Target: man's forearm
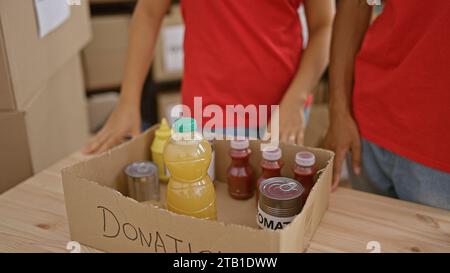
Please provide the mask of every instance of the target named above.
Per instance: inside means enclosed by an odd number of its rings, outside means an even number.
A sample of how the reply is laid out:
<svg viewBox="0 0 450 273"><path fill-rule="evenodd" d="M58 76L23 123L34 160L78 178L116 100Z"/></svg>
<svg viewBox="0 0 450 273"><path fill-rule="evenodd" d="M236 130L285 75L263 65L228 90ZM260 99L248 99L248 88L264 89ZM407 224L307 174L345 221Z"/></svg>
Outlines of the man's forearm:
<svg viewBox="0 0 450 273"><path fill-rule="evenodd" d="M141 96L143 85L147 76L154 54L154 50L160 27L162 19L168 9L170 4L170 0L161 1L157 4L150 4L146 1L139 1L137 5L131 21L130 27L129 40L125 70L122 81L121 100L123 103L127 103L135 105L140 105Z"/></svg>
<svg viewBox="0 0 450 273"><path fill-rule="evenodd" d="M370 23L372 8L367 4L366 0L340 0L338 6L334 24L331 46L330 65L330 69L329 73L330 77L330 114L334 116L341 114L351 114L351 101L354 77L354 67L355 59Z"/></svg>

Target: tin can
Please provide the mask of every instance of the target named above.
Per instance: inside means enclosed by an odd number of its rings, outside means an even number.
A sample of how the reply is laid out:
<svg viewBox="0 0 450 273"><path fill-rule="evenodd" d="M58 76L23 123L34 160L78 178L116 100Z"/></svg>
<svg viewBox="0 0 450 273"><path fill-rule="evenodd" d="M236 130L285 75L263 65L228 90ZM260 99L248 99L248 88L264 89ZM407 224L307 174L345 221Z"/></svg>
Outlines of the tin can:
<svg viewBox="0 0 450 273"><path fill-rule="evenodd" d="M264 229L269 229L276 230L284 228L287 225L301 212L303 205L302 198L304 191L303 186L296 180L284 177L275 177L264 180L259 187L259 198L257 218L257 222L258 226Z"/></svg>
<svg viewBox="0 0 450 273"><path fill-rule="evenodd" d="M160 201L160 192L158 174L158 170L157 166L153 163L149 161L139 161L130 164L125 167L124 172L127 177L127 181L129 194L130 197L140 202L151 201Z"/></svg>

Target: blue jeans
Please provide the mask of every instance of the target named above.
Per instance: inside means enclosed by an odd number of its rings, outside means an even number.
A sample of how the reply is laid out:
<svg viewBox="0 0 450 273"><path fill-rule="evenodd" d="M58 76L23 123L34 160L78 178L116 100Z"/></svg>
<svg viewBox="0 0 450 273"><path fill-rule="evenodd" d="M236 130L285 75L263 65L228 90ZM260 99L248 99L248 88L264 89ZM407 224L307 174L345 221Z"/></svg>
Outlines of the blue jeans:
<svg viewBox="0 0 450 273"><path fill-rule="evenodd" d="M423 204L439 208L450 210L450 174L427 167L386 150L375 144L363 139L362 142L362 166L360 175L356 175L352 172L350 157L348 158L349 174L353 188L355 189Z"/></svg>

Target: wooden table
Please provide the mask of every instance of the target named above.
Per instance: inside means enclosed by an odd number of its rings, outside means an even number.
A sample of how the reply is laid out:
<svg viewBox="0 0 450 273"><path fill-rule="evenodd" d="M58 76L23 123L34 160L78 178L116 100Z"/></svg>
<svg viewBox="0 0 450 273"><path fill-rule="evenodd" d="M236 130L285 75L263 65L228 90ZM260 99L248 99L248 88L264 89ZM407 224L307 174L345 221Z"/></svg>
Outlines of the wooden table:
<svg viewBox="0 0 450 273"><path fill-rule="evenodd" d="M367 248L367 244L372 241L375 245L379 243L381 252L450 252L450 212L397 200L360 192L349 189L342 188L331 195L329 208L311 242L308 252L370 252ZM67 252L66 245L70 241L60 171L63 167L73 164L84 157L79 154L74 154L39 174L0 196L0 252ZM92 248L82 246L81 252L97 252Z"/></svg>

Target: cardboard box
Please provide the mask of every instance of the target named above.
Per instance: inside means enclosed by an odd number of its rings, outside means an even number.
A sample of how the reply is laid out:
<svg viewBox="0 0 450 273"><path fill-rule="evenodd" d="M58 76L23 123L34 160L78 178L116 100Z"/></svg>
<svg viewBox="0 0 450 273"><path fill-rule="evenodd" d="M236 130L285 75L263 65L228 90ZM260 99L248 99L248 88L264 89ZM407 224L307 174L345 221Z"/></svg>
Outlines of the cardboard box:
<svg viewBox="0 0 450 273"><path fill-rule="evenodd" d="M101 155L64 169L62 175L67 214L70 228L71 239L104 251L143 252L302 252L307 247L327 208L331 182L333 159L333 153L325 150L313 149L290 145L281 145L286 164L283 170L283 176L292 176L292 166L295 153L305 149L312 151L316 154L319 167L324 170L311 192L303 210L288 227L282 230L272 231L257 229L255 199L237 201L228 196L226 183L216 182L218 221L208 221L172 213L164 209L142 204L126 196L127 190L123 169L128 164L137 160L150 159L150 147L156 127L153 127L144 134ZM228 141L216 141L216 178L220 181L225 181L227 168L230 162L228 154L229 145ZM255 151L250 159L257 176L260 173L258 166L260 159L259 144L254 140L250 147ZM165 202L166 185L161 186L162 202Z"/></svg>
<svg viewBox="0 0 450 273"><path fill-rule="evenodd" d="M166 15L162 22L160 31L156 46L155 56L154 56L152 73L154 81L158 82L173 81L181 80L183 75L184 59L184 50L183 46L184 42L184 25L179 5L174 5L171 9L170 13Z"/></svg>
<svg viewBox="0 0 450 273"><path fill-rule="evenodd" d="M161 118L166 118L167 121L170 121L170 114L173 107L179 104L181 104L181 92L178 90L174 90L172 91L167 91L158 93L157 97L158 119L159 120L163 119Z"/></svg>
<svg viewBox="0 0 450 273"><path fill-rule="evenodd" d="M75 150L80 149L87 139L88 135L87 113L80 59L78 55L74 57L41 88L29 104L22 111L0 112L0 193L34 174L42 170Z"/></svg>
<svg viewBox="0 0 450 273"><path fill-rule="evenodd" d="M87 90L91 90L120 87L123 75L126 58L128 43L128 29L131 17L129 14L121 14L119 15L97 16L92 18L93 39L83 51L83 59L85 72L86 86Z"/></svg>
<svg viewBox="0 0 450 273"><path fill-rule="evenodd" d="M42 38L40 38L34 1L1 0L0 5L0 110L22 110L27 105L38 90L49 79L83 47L91 37L89 17L89 8L86 1L82 0L80 6L71 6L70 11L70 17L58 27Z"/></svg>

